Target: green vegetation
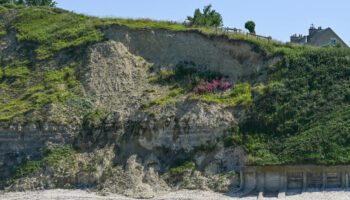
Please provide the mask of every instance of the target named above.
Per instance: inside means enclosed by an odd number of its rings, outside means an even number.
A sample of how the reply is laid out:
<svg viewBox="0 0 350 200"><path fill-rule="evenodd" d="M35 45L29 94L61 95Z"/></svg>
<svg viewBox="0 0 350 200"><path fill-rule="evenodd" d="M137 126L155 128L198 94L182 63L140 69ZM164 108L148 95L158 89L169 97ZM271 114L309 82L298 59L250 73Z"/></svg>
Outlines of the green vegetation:
<svg viewBox="0 0 350 200"><path fill-rule="evenodd" d="M266 59L278 56L281 60L268 69L267 82L256 87L253 83L241 83L234 85L233 89L225 92L196 96L203 100L226 106L246 106L249 118L230 130L231 135L225 139L225 146L236 144L243 146L250 155L249 160L250 164L264 165L271 164L302 164L306 163L332 165L337 164L350 164L350 78L350 50L342 48L316 48L282 43L234 33L226 34L218 31L217 35L234 40L241 40L251 44L253 50L262 54ZM80 64L74 63L55 66L48 64L53 55L62 50L80 51L87 45L104 40L104 36L100 28L112 24L117 24L139 29L167 29L175 31L197 31L210 37L217 32L213 26L216 22L198 24L202 19L195 17L212 13L209 6L206 13L192 17L193 26L210 26L208 27L187 27L183 24L148 20L116 19L90 17L76 14L55 8L45 7L30 7L1 4L0 9L0 38L4 37L14 28L17 32L17 38L20 44L30 44L25 51L18 49L20 59L3 58L0 67L0 122L9 121L15 117L22 117L34 111L39 120L43 120L46 107L53 103L60 108L66 105L72 106L80 116L84 116L83 123L96 126L102 122L105 116L101 109L90 112L92 106L81 97L77 73L82 69ZM165 105L192 91L202 81L224 76L216 73L198 71L195 64L190 62L182 62L172 70L162 70L151 81L158 84L167 85L170 91L166 94L146 104L143 108L148 108L153 105ZM52 151L44 161L59 167L60 160L69 157L69 151L62 149ZM39 165L34 161L27 161L24 167L17 170L19 175L29 174ZM173 169L171 173L176 175L193 166L188 163L182 167ZM13 21L6 19L6 12L11 12L15 16ZM36 51L35 60L31 56L31 47ZM152 88L144 92L156 94ZM254 29L249 28L250 32L255 32ZM41 60L38 66L36 59ZM92 165L87 170L93 170Z"/></svg>
<svg viewBox="0 0 350 200"><path fill-rule="evenodd" d="M213 102L226 106L234 106L243 105L247 106L251 104L253 102L251 90L253 89L249 83L239 83L241 84L236 84L231 92L219 94L215 94L209 93L201 95L200 96L201 99L208 102Z"/></svg>
<svg viewBox="0 0 350 200"><path fill-rule="evenodd" d="M111 24L117 24L139 29L166 29L176 31L196 30L209 35L216 33L215 28L210 27L214 25L218 25L220 15L213 10L208 5L204 10L205 12L199 17L192 19L198 22L205 21L204 27L187 27L183 24L175 22L163 21L156 21L148 19L140 19L136 20L132 19L112 18L99 18L80 15L57 8L41 7L18 7L5 4L6 8L1 6L0 11L0 16L4 16L4 13L15 9L17 12L15 22L9 26L15 28L19 33L17 36L20 41L28 41L36 43L38 46L36 50L37 58L41 60L49 58L57 52L64 49L83 46L87 44L102 41L105 37L99 28ZM265 43L262 41L248 37L242 34L229 34L228 36L233 39L238 39L249 40L260 43ZM6 30L1 30L2 35L6 34ZM0 24L0 28L5 26Z"/></svg>
<svg viewBox="0 0 350 200"><path fill-rule="evenodd" d="M191 173L195 171L195 163L192 161L186 161L182 163L181 163L174 167L170 168L169 173L170 177L173 178L179 178L186 174L187 173Z"/></svg>
<svg viewBox="0 0 350 200"><path fill-rule="evenodd" d="M40 168L44 166L49 166L53 168L54 170L58 170L61 166L62 161L63 162L68 163L73 162L72 155L73 151L73 147L71 146L63 146L61 147L57 147L49 149L47 155L44 159L36 161L32 160L27 160L23 161L21 165L17 166L14 170L13 175L11 180L9 180L9 183L14 182L18 179L22 177L27 176L34 172L35 170Z"/></svg>
<svg viewBox="0 0 350 200"><path fill-rule="evenodd" d="M67 105L70 107L70 111L74 111L80 115L84 115L91 105L82 99L76 78L76 71L81 64L72 61L69 65L57 66L53 66L50 64L43 64L39 67L34 65L36 62L32 60L31 53L28 57L25 53L22 55L27 57L27 60L14 60L10 57L8 61L0 64L0 93L2 97L0 100L0 122L7 122L17 116L25 123L27 120L42 121L46 112L46 108L49 104L53 103L60 107ZM18 32L17 37L20 42L27 41L36 44L36 57L41 60L48 58L58 51L66 48L77 47L93 42L102 41L103 35L100 31L96 29L95 25L99 19L74 14L57 8L39 7L17 7L13 5L5 4L0 11L0 16L5 17L5 13L15 9L16 19L10 24L0 24L2 31L6 36L8 27L15 28ZM32 112L36 112L36 117L27 119L25 115ZM20 49L21 52L29 52L33 49ZM93 24L94 19L96 23Z"/></svg>
<svg viewBox="0 0 350 200"><path fill-rule="evenodd" d="M36 50L38 60L42 60L51 57L55 52L66 48L82 46L89 43L101 41L103 39L103 35L100 30L96 29L96 25L99 23L99 19L76 14L57 9L29 8L23 8L20 13L13 27L17 29L19 33L17 36L20 41L31 41L40 45Z"/></svg>
<svg viewBox="0 0 350 200"><path fill-rule="evenodd" d="M237 34L228 34L229 38L250 42L256 46L255 50L269 57L280 56L280 61L268 69L267 84L252 88L252 84L242 83L234 86L232 92L202 95L203 100L217 103L226 106L233 106L242 105L247 106L249 118L234 128L231 135L225 139L225 145L229 146L235 143L244 147L249 154L249 164L256 165L281 164L323 164L327 165L344 164L350 164L350 137L348 137L350 116L350 83L349 79L350 71L350 50L342 48L319 48L259 40L255 38ZM175 70L162 72L152 81L163 84L174 84L188 92L203 78L192 78L197 76L196 72L187 71L188 78L175 74L181 74ZM202 29L204 33L211 33L212 29ZM158 102L165 102L169 99L165 97Z"/></svg>
<svg viewBox="0 0 350 200"><path fill-rule="evenodd" d="M161 70L158 76L151 79L151 82L155 83L164 84L168 84L171 91L165 95L155 99L148 103L144 105L144 109L148 109L150 106L157 105L165 105L171 102L175 102L177 98L187 93L193 92L195 87L199 85L202 81L211 80L223 77L222 74L209 71L201 71L197 70L195 63L191 62L184 62L179 64L172 70ZM263 88L266 87L262 84L257 87L253 89L250 83L245 82L234 85L233 89L228 92L220 91L216 93L209 93L198 95L192 95L192 99L200 99L204 101L209 102L217 103L226 107L233 106L248 106L252 104L253 100L252 96L252 92L255 91L259 94L263 94Z"/></svg>
<svg viewBox="0 0 350 200"><path fill-rule="evenodd" d="M154 105L165 105L170 102L174 102L176 98L184 94L192 92L196 86L203 81L208 80L212 80L218 77L223 77L223 74L207 71L198 71L196 67L195 63L189 62L179 63L173 70L161 70L158 76L150 80L153 82L161 84L166 84L170 85L171 91L167 94L152 101L143 106L146 109ZM236 84L231 91L227 92L211 93L202 94L197 96L193 95L192 98L197 99L201 99L207 102L212 102L217 103L224 106L249 106L253 101L252 97L252 93L253 89L250 83L245 82L245 83ZM261 88L265 86L261 85L257 89L261 94Z"/></svg>
<svg viewBox="0 0 350 200"><path fill-rule="evenodd" d="M55 7L57 3L55 1L51 0L17 0L17 2L21 3L27 6L46 6Z"/></svg>
<svg viewBox="0 0 350 200"><path fill-rule="evenodd" d="M176 22L166 21L158 21L147 19L136 19L138 20L132 19L127 19L118 18L114 19L104 19L106 20L110 23L113 23L122 25L127 26L131 28L140 29L164 29L176 31L182 31L187 30L186 26L185 26L182 24Z"/></svg>
<svg viewBox="0 0 350 200"><path fill-rule="evenodd" d="M154 161L150 161L145 165L148 167L154 166L159 164L158 163Z"/></svg>
<svg viewBox="0 0 350 200"><path fill-rule="evenodd" d="M161 70L158 75L150 80L151 82L165 85L169 85L170 92L145 104L143 109L147 109L151 106L156 105L165 105L168 103L175 102L177 98L189 92L192 92L194 87L196 87L201 81L215 78L216 77L222 77L222 74L207 71L207 72L198 71L196 67L195 63L186 61L180 63L172 70Z"/></svg>
<svg viewBox="0 0 350 200"><path fill-rule="evenodd" d="M335 47L338 48L343 48L343 46L341 42L337 41Z"/></svg>
<svg viewBox="0 0 350 200"><path fill-rule="evenodd" d="M201 81L206 80L211 80L216 78L217 77L223 77L223 75L219 73L208 71L202 71L198 70L196 64L193 62L184 61L177 64L174 69L170 70L161 70L158 76L150 80L152 81L152 82L161 84L176 85L179 87L186 88L187 91L192 91Z"/></svg>
<svg viewBox="0 0 350 200"><path fill-rule="evenodd" d="M104 36L98 27L110 24L118 24L127 26L131 28L165 29L174 30L186 30L185 26L181 24L173 22L154 21L147 19L134 20L132 19L110 18L99 18L80 15L57 8L39 7L11 7L6 3L7 8L0 9L0 14L2 17L5 12L9 12L11 9L15 9L19 10L15 23L11 25L13 28L17 29L19 33L17 36L20 41L27 41L34 42L39 45L36 51L38 60L50 58L56 52L64 49L83 46L87 44L102 41ZM4 29L1 35L7 34Z"/></svg>
<svg viewBox="0 0 350 200"><path fill-rule="evenodd" d="M7 4L11 3L17 5L34 6L46 6L55 7L57 3L55 1L51 0L0 0L0 4Z"/></svg>
<svg viewBox="0 0 350 200"><path fill-rule="evenodd" d="M50 103L61 104L69 98L75 95L75 87L78 85L75 77L74 64L67 66L60 70L44 71L33 70L32 63L28 61L20 62L16 61L6 66L1 68L2 81L0 83L1 93L3 93L2 98L0 101L0 121L7 121L18 115L24 114L32 110L40 110Z"/></svg>
<svg viewBox="0 0 350 200"><path fill-rule="evenodd" d="M27 66L30 63L27 61L23 61L25 62L14 62L7 66L3 68L3 77L5 77L9 83L15 83L15 85L22 85L25 83L26 79L30 73L30 71Z"/></svg>
<svg viewBox="0 0 350 200"><path fill-rule="evenodd" d="M69 145L71 146L60 146L49 149L48 154L45 158L41 160L42 164L45 164L51 167L56 170L57 170L61 167L61 163L63 162L66 163L70 163L73 165L74 165L72 157L73 151L74 151L73 146Z"/></svg>
<svg viewBox="0 0 350 200"><path fill-rule="evenodd" d="M102 122L105 117L105 113L102 108L98 108L93 111L88 112L83 118L83 126L86 127L92 128L94 127L98 127L100 126Z"/></svg>
<svg viewBox="0 0 350 200"><path fill-rule="evenodd" d="M199 28L189 28L182 24L171 22L154 21L147 19L131 20L133 19L107 18L97 18L80 15L57 8L43 7L38 6L34 7L15 6L14 4L3 4L0 8L0 16L4 18L0 22L1 38L9 33L9 29L16 29L18 33L17 38L20 43L29 42L32 46L25 52L32 52L33 47L36 54L36 59L46 61L52 58L55 53L62 50L71 50L78 51L86 45L92 43L98 42L103 40L104 36L100 28L112 24L117 24L127 26L131 28L154 29L167 29L175 31L197 30L209 35L215 33L215 30L209 27ZM92 106L82 98L77 88L79 83L75 81L77 66L44 67L45 70L33 67L35 60L33 61L30 53L28 60L18 61L14 61L11 63L2 64L0 72L0 92L3 97L0 101L0 121L8 121L12 119L16 116L23 118L24 115L31 112L43 112L43 108L51 103L59 104L62 106L68 105L74 107L73 111L77 113L81 116L85 115ZM163 75L156 82L167 82L173 91L149 104L148 107L152 104L163 104L176 98L189 91L202 80L212 79L213 73L210 77L195 70L194 66L191 68L180 68L164 76ZM14 21L8 21L6 18L6 12L15 11L16 17ZM247 38L243 35L229 35L230 38L248 40L254 43L254 38ZM263 46L269 47L275 44L262 41L257 41ZM209 7L208 14L212 12ZM42 121L42 116L37 120Z"/></svg>
<svg viewBox="0 0 350 200"><path fill-rule="evenodd" d="M255 22L251 21L247 21L245 24L245 28L252 34L255 34Z"/></svg>
<svg viewBox="0 0 350 200"><path fill-rule="evenodd" d="M0 38L1 38L7 35L7 31L3 30L4 31L0 31Z"/></svg>
<svg viewBox="0 0 350 200"><path fill-rule="evenodd" d="M155 99L153 100L149 103L144 106L145 108L146 109L151 106L156 105L166 105L167 103L171 103L176 101L176 97L178 97L185 93L186 91L186 90L182 88L177 88L179 89L174 89L170 91L170 92L163 96Z"/></svg>
<svg viewBox="0 0 350 200"><path fill-rule="evenodd" d="M18 166L15 170L15 174L14 177L15 179L18 178L29 175L30 174L34 171L40 167L41 163L40 161L32 161L28 160L23 163L23 164Z"/></svg>
<svg viewBox="0 0 350 200"><path fill-rule="evenodd" d="M96 160L94 158L91 162L90 160L90 164L89 162L86 167L82 169L82 171L87 172L96 172L97 170L96 164Z"/></svg>
<svg viewBox="0 0 350 200"><path fill-rule="evenodd" d="M249 112L250 118L239 125L239 129L232 132L232 138L235 142L243 146L250 154L250 164L264 165L269 164L322 164L329 165L350 163L350 106L349 102L350 74L350 50L333 48L327 49L306 48L287 51L280 61L269 69L268 78L269 83L264 89L263 95L254 100Z"/></svg>
<svg viewBox="0 0 350 200"><path fill-rule="evenodd" d="M149 88L145 90L144 93L154 93L155 91L155 89Z"/></svg>
<svg viewBox="0 0 350 200"><path fill-rule="evenodd" d="M202 26L209 27L218 27L223 25L222 15L214 10L211 10L212 5L207 5L209 6L205 6L203 10L203 13L198 9L195 10L194 15L193 17L189 16L187 17L188 23L189 26L193 26L198 27Z"/></svg>

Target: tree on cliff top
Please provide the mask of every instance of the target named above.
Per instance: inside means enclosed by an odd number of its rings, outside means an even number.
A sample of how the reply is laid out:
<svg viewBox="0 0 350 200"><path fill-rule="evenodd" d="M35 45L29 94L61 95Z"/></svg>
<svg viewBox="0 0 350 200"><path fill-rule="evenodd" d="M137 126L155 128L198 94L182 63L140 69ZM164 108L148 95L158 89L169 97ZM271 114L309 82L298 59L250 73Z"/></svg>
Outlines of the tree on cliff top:
<svg viewBox="0 0 350 200"><path fill-rule="evenodd" d="M248 31L249 29L249 31L251 34L255 34L255 25L254 21L248 21L245 23L245 27Z"/></svg>
<svg viewBox="0 0 350 200"><path fill-rule="evenodd" d="M223 22L221 14L215 11L216 10L211 10L212 5L208 5L204 7L203 12L203 13L198 9L195 10L194 15L193 17L189 16L187 17L188 23L186 23L190 26L204 26L208 27L211 26L215 27L222 26Z"/></svg>
<svg viewBox="0 0 350 200"><path fill-rule="evenodd" d="M53 0L0 0L0 4L11 3L18 5L35 6L46 6L55 7L57 3Z"/></svg>

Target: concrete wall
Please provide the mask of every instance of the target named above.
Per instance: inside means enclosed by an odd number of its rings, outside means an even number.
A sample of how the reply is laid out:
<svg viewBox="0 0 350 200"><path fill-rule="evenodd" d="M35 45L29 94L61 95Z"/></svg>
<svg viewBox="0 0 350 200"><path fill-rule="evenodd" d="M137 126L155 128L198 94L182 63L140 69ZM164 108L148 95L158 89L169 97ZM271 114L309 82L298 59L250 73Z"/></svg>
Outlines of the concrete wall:
<svg viewBox="0 0 350 200"><path fill-rule="evenodd" d="M350 166L327 166L305 165L300 166L262 166L258 167L252 166L246 166L241 169L241 189L246 192L275 192L284 193L289 190L298 190L301 192L311 188L317 188L321 189L332 188L345 188L349 187Z"/></svg>

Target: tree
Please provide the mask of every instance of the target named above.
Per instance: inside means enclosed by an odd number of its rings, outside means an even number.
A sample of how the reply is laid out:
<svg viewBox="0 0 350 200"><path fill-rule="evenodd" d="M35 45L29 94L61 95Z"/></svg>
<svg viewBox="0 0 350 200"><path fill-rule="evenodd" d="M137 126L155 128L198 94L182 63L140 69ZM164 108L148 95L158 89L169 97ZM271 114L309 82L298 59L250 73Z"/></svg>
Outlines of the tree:
<svg viewBox="0 0 350 200"><path fill-rule="evenodd" d="M46 6L55 7L57 3L53 0L0 0L0 4L11 3L18 5L33 6Z"/></svg>
<svg viewBox="0 0 350 200"><path fill-rule="evenodd" d="M194 15L193 17L189 16L187 18L189 27L190 26L207 26L205 27L213 26L215 27L222 26L223 22L221 14L220 14L214 10L211 10L212 5L207 5L209 6L205 6L203 10L203 13L198 9L195 10Z"/></svg>
<svg viewBox="0 0 350 200"><path fill-rule="evenodd" d="M248 21L245 23L245 27L251 34L255 34L255 23L252 21Z"/></svg>
<svg viewBox="0 0 350 200"><path fill-rule="evenodd" d="M0 4L2 4L13 3L13 0L0 0Z"/></svg>
<svg viewBox="0 0 350 200"><path fill-rule="evenodd" d="M342 48L344 46L338 41L337 40L335 47L338 48Z"/></svg>
<svg viewBox="0 0 350 200"><path fill-rule="evenodd" d="M55 1L51 0L25 0L25 4L28 6L46 6L55 7L57 3Z"/></svg>

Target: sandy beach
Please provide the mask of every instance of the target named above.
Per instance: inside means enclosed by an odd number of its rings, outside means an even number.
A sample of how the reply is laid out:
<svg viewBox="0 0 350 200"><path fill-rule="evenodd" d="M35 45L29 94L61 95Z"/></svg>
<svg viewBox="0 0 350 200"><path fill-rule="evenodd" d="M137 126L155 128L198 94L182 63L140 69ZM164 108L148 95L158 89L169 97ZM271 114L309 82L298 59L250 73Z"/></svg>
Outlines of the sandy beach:
<svg viewBox="0 0 350 200"><path fill-rule="evenodd" d="M135 199L117 195L101 196L95 193L82 190L65 190L57 189L55 190L51 190L28 192L18 192L4 193L0 194L0 199L3 200L133 200ZM222 194L208 191L188 190L179 190L181 191L171 192L154 198L151 200L215 200L219 199L226 200L233 200L237 199L244 200L256 200L258 195L253 195L243 198L239 198L237 194ZM286 197L279 199L294 200L350 200L350 190L337 190L315 191L309 190L301 194L295 194L287 193ZM273 195L269 197L263 197L263 199L273 200L278 199L276 195Z"/></svg>

